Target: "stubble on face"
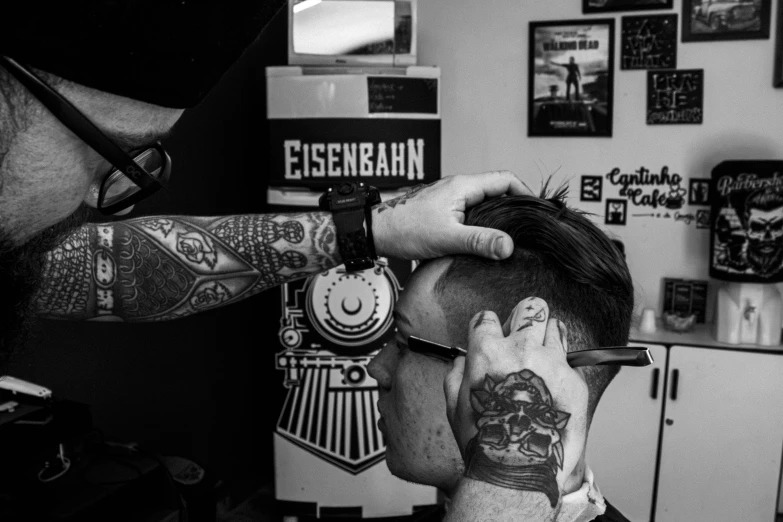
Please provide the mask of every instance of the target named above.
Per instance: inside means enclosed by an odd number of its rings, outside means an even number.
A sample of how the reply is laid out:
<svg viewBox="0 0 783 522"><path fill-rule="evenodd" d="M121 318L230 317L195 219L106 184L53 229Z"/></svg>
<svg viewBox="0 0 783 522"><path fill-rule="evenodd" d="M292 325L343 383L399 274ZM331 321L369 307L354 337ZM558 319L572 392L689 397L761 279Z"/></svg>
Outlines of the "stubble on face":
<svg viewBox="0 0 783 522"><path fill-rule="evenodd" d="M408 481L434 486L450 495L464 471L462 458L447 419L443 381L449 368L447 363L411 351L406 347L399 347L392 343L371 363L373 376L379 379L381 408L386 426L387 464L392 474ZM398 324L400 340L407 341L407 336L414 335L437 342L450 343L445 316L433 292L433 285L446 265L443 261L435 261L419 267L409 281L394 309L408 319Z"/></svg>

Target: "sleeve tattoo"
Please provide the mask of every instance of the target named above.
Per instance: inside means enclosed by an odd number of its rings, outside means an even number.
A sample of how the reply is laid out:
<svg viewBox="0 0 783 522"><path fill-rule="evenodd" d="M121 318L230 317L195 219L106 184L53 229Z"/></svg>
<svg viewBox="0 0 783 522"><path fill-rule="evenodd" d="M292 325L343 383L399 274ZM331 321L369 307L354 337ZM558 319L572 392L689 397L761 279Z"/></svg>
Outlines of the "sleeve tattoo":
<svg viewBox="0 0 783 522"><path fill-rule="evenodd" d="M39 315L50 318L71 319L88 319L99 318L129 321L152 321L173 319L233 302L285 282L330 269L341 262L336 244L334 224L330 213L313 212L298 214L197 217L188 216L144 217L113 223L85 225L71 234L61 245L49 253L35 304Z"/></svg>
<svg viewBox="0 0 783 522"><path fill-rule="evenodd" d="M468 443L466 450L466 462L465 477L512 489L541 492L545 493L554 509L559 499L559 492L556 476L558 469L562 469L564 454L562 439L564 430L570 417L569 413L555 409L551 395L542 378L527 369L494 379L486 374L482 389L472 390L470 398L472 408L477 415L476 427L479 431Z"/></svg>

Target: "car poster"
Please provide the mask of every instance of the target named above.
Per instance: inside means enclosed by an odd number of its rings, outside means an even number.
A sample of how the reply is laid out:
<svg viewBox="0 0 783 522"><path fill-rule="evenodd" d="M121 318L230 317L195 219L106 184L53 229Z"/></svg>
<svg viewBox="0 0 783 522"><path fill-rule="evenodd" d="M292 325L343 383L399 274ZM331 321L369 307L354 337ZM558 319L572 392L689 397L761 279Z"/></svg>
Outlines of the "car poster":
<svg viewBox="0 0 783 522"><path fill-rule="evenodd" d="M725 40L767 39L770 35L771 0L682 0L682 42Z"/></svg>

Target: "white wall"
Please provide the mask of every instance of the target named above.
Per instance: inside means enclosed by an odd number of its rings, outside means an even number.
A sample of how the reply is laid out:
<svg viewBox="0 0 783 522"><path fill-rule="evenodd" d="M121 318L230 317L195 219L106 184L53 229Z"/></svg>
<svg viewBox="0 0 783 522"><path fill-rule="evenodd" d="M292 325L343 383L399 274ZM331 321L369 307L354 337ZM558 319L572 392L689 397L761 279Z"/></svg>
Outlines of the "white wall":
<svg viewBox="0 0 783 522"><path fill-rule="evenodd" d="M708 178L713 167L724 159L783 159L783 89L772 88L773 49L778 0L773 0L771 38L766 40L678 43L678 68L701 68L705 69L704 124L646 126L646 71L619 71L620 16L680 12L682 0L675 0L673 10L582 15L581 0L419 0L419 64L440 66L442 74L442 163L444 175L498 169L511 169L535 189L544 176L556 172L555 181L571 180L571 204L599 215L596 222L625 242L630 269L635 281L638 307L653 306L660 312L661 277L708 278L707 251L709 244L708 231L670 219L628 218L628 226L603 226L604 204L578 202L580 175L604 175L615 167L630 173L642 166L657 172L663 165L687 178ZM612 138L527 138L528 44L528 21L560 20L615 17L614 133ZM604 198L617 196L617 187L608 187L604 179ZM629 206L629 214L646 210ZM686 207L681 211L695 213L695 207Z"/></svg>

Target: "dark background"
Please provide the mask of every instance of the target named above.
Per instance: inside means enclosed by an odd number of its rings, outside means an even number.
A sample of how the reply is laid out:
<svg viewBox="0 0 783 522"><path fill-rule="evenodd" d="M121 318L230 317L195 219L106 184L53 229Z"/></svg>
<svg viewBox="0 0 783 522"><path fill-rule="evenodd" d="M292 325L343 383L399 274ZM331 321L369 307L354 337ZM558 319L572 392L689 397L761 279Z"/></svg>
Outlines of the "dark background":
<svg viewBox="0 0 783 522"><path fill-rule="evenodd" d="M145 324L74 322L39 320L23 353L13 362L9 374L52 388L55 396L89 404L95 427L112 437L137 443L165 455L176 455L192 459L237 490L250 490L273 479L272 435L285 391L274 364L274 353L281 350L277 337L280 313L280 290L274 288L237 304L173 321ZM165 144L174 164L170 186L138 206L127 218L148 215L217 215L264 212L269 161L266 113L265 66L287 64L287 17L283 8L200 106L186 112Z"/></svg>

